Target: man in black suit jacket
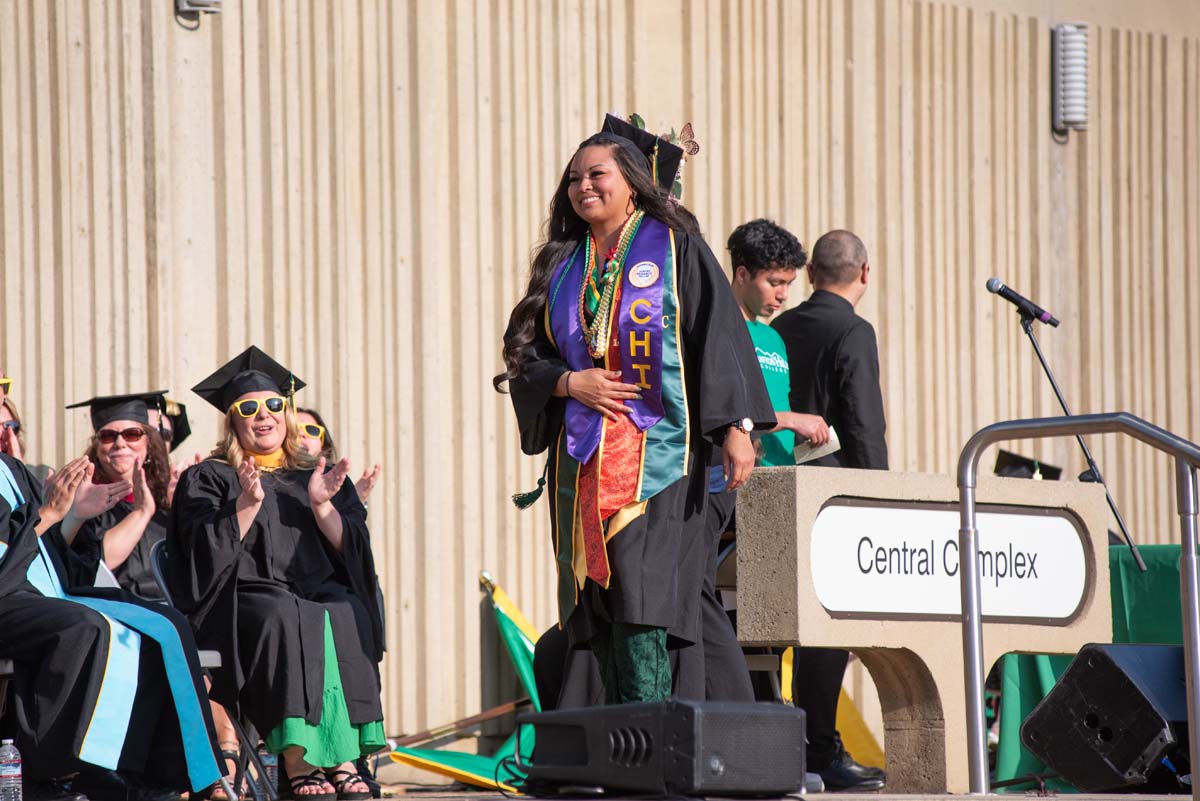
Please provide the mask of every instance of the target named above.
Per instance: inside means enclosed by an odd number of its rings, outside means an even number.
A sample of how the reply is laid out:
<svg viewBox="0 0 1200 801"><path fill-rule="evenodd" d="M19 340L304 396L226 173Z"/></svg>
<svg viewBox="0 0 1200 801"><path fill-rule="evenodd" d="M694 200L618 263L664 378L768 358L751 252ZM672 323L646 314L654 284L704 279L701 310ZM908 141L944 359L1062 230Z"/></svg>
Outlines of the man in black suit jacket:
<svg viewBox="0 0 1200 801"><path fill-rule="evenodd" d="M859 238L849 231L835 230L823 235L815 245L807 273L814 290L810 298L798 306L781 314L772 324L786 344L790 373L790 404L794 412L821 415L839 435L841 450L813 464L868 469L888 469L884 411L880 386L878 350L873 325L855 314L855 307L867 290L870 271L866 250Z"/></svg>
<svg viewBox="0 0 1200 801"><path fill-rule="evenodd" d="M815 244L807 273L814 290L809 299L778 317L772 325L785 341L790 373L789 401L793 412L820 415L838 435L842 449L810 464L886 470L888 465L877 343L872 325L855 314L854 308L866 292L870 271L865 246L855 234L836 229L822 236ZM883 788L885 779L881 770L860 765L845 751L836 728L836 710L849 652L837 649L797 648L794 661L793 702L807 711L808 738L807 768L820 774L828 790L871 790Z"/></svg>

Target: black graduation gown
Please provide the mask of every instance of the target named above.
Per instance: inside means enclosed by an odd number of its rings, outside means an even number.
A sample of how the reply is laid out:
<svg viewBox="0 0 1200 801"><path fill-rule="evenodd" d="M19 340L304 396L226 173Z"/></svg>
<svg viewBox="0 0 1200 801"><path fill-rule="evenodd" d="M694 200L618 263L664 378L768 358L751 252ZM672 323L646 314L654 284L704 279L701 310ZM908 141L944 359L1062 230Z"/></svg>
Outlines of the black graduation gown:
<svg viewBox="0 0 1200 801"><path fill-rule="evenodd" d="M154 579L151 567L151 550L154 544L165 539L169 513L160 509L153 515L141 537L124 562L112 571L121 587L143 598L151 600L164 600ZM97 564L104 560L104 535L133 511L133 504L123 499L110 510L87 521L81 526L70 547L87 564Z"/></svg>
<svg viewBox="0 0 1200 801"><path fill-rule="evenodd" d="M15 668L9 714L22 755L24 776L33 781L43 781L94 767L78 759L105 681L125 681L128 677L107 672L111 631L102 614L75 602L43 596L27 579L28 568L38 554L37 522L41 499L40 486L22 463L1 454L26 502L13 509L0 497L0 536L9 547L0 560L0 654L13 660ZM167 684L160 650L150 638L143 636L136 675L137 690L117 769L144 775L154 784L186 790L188 773L181 743L181 732ZM194 640L186 619L170 608L137 602L130 594L118 590L72 589L73 593L140 605L169 620L181 640L196 698L205 698ZM46 549L61 584L69 586L86 584L89 568L48 540ZM198 704L215 759L215 736L207 702Z"/></svg>
<svg viewBox="0 0 1200 801"><path fill-rule="evenodd" d="M324 614L330 615L344 692L351 723L360 724L382 719L378 663L382 657L382 622L377 581L363 507L349 478L332 501L343 517L345 553L337 554L319 529L308 502L307 487L312 470L282 470L263 473L264 502L244 540L240 536L235 504L241 490L234 467L212 458L184 471L177 486L168 527L167 585L177 605L191 620L201 647L220 650L226 668L215 672L211 696L220 703L239 706L264 736L287 717L300 717L315 725L321 718L324 669Z"/></svg>
<svg viewBox="0 0 1200 801"><path fill-rule="evenodd" d="M667 628L669 648L680 648L699 641L701 625L700 604L707 554L706 515L708 504L707 467L712 446L721 444L730 423L749 417L757 427L771 428L777 423L748 331L725 275L702 237L676 233L677 286L679 290L683 371L691 431L686 475L649 500L645 512L607 543L612 577L607 591L588 579L579 595L579 604L565 623L572 645L581 646L611 621ZM565 401L551 396L556 381L568 368L539 323L531 361L525 363L522 375L509 383L524 452L533 455L551 449L547 491L552 521L556 505L554 443L562 427Z"/></svg>

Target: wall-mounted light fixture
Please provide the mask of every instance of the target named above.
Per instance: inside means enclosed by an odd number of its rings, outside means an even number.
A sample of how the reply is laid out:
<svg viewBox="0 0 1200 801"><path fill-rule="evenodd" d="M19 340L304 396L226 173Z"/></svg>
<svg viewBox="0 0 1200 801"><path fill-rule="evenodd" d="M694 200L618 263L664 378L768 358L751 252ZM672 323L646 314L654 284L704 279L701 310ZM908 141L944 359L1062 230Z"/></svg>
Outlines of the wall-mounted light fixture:
<svg viewBox="0 0 1200 801"><path fill-rule="evenodd" d="M222 0L175 0L176 14L221 13Z"/></svg>
<svg viewBox="0 0 1200 801"><path fill-rule="evenodd" d="M1051 70L1052 74L1052 127L1057 133L1064 134L1069 130L1086 130L1088 117L1088 24L1079 22L1054 25L1052 36Z"/></svg>

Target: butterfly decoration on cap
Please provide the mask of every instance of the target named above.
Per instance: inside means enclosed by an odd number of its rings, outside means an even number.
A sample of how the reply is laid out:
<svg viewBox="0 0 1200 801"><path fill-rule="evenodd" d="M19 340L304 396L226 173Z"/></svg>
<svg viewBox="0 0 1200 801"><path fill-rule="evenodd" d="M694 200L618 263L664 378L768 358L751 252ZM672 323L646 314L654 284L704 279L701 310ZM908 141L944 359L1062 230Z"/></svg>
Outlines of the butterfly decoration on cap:
<svg viewBox="0 0 1200 801"><path fill-rule="evenodd" d="M695 138L692 122L686 122L678 133L673 126L669 133L659 134L659 138L677 146L683 150L683 156L672 185L671 194L676 200L680 200L682 196L683 186L682 176L683 168L689 157L697 155L701 148ZM628 119L629 123L640 130L646 130L645 120L638 113L632 113Z"/></svg>

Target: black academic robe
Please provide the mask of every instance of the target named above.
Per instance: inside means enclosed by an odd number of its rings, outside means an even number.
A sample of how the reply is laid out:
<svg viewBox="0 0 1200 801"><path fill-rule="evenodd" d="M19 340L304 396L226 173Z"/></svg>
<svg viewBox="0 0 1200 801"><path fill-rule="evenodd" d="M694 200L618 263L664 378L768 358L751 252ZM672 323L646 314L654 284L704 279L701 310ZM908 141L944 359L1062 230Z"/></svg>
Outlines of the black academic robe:
<svg viewBox="0 0 1200 801"><path fill-rule="evenodd" d="M188 790L188 771L182 743L182 734L168 686L161 652L151 638L143 636L135 676L118 675L108 669L112 631L102 614L78 603L42 595L26 578L30 565L39 556L37 526L41 501L40 485L22 463L0 453L26 502L13 508L0 497L0 536L8 546L0 561L0 654L13 660L12 704L7 713L23 762L23 773L31 781L43 781L75 772L96 769L78 758L93 722L98 697L105 682L136 680L136 694L117 766L119 770L141 775L152 784ZM195 700L205 698L195 643L187 620L170 608L142 603L121 590L71 589L71 593L148 608L171 623L180 641ZM86 584L89 568L48 540L46 550L59 581L66 586ZM197 704L205 729L188 735L204 739L216 765L215 739L208 703ZM94 737L116 737L117 731L89 732Z"/></svg>
<svg viewBox="0 0 1200 801"><path fill-rule="evenodd" d="M151 566L151 550L155 543L165 539L169 513L160 509L155 512L137 543L124 562L112 571L121 587L143 598L151 600L164 600L154 578ZM133 511L132 503L123 499L110 510L87 521L81 526L70 547L87 564L95 565L104 560L104 535Z"/></svg>
<svg viewBox="0 0 1200 801"><path fill-rule="evenodd" d="M220 650L225 668L213 674L212 698L229 706L238 705L264 736L287 717L300 717L315 725L321 718L324 668L324 619L328 612L332 626L343 687L351 723L360 724L382 719L378 663L382 657L383 632L377 581L363 507L349 478L332 501L343 518L345 552L337 554L319 529L308 501L307 487L312 470L282 470L263 473L264 500L246 538L241 537L234 504L242 491L234 467L212 458L184 471L177 485L168 528L167 582L175 603L191 620L201 647Z"/></svg>
<svg viewBox="0 0 1200 801"><path fill-rule="evenodd" d="M572 646L580 647L613 621L667 628L669 649L697 643L701 635L701 595L708 554L706 528L708 501L707 467L712 447L719 447L730 424L748 417L757 427L770 428L777 424L748 331L724 272L700 236L676 233L676 277L679 296L684 388L689 411L690 436L686 475L647 501L646 511L607 543L612 578L607 591L588 579L579 595L578 605L565 624ZM508 382L525 452L531 455L551 450L547 491L552 521L557 500L555 450L552 446L563 426L565 400L551 395L559 376L569 369L539 323L531 359L524 364L522 375Z"/></svg>

